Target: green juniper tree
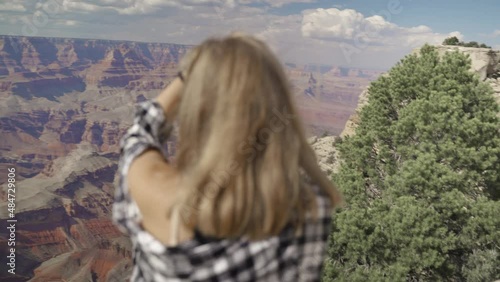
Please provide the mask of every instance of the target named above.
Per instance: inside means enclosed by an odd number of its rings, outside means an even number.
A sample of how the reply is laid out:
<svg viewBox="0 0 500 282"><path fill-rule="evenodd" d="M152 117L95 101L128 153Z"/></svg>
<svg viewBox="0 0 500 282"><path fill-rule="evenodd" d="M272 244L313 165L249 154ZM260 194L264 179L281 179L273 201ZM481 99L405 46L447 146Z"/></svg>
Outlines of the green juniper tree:
<svg viewBox="0 0 500 282"><path fill-rule="evenodd" d="M456 36L452 36L454 37L449 37L447 38L443 41L443 45L459 45L460 41Z"/></svg>
<svg viewBox="0 0 500 282"><path fill-rule="evenodd" d="M493 97L492 88L469 71L470 59L462 53L450 52L440 57L434 47L427 45L421 49L419 55L408 55L391 69L388 76L384 76L373 82L369 89L369 103L360 111L360 122L355 135L344 138L338 146L342 166L333 178L344 193L347 206L335 215L324 275L324 281L490 281L500 278L500 123L498 117L499 107Z"/></svg>
<svg viewBox="0 0 500 282"><path fill-rule="evenodd" d="M442 44L445 45L463 46L465 47L484 48L490 48L491 50L491 46L487 46L487 45L483 43L479 44L479 43L475 41L465 42L461 41L455 36L451 37L449 37L444 40Z"/></svg>

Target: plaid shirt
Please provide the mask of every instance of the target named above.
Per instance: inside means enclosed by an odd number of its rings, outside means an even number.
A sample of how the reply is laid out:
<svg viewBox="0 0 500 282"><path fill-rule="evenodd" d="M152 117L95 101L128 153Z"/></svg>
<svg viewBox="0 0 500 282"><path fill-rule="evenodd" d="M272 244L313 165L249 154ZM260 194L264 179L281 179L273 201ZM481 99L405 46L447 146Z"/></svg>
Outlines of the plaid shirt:
<svg viewBox="0 0 500 282"><path fill-rule="evenodd" d="M151 147L162 151L162 147L172 128L172 124L165 121L164 111L156 101L145 101L140 104L136 111L133 124L120 141L121 155L119 166L119 185L115 191L112 219L119 229L130 236L133 246L132 256L133 266L131 281L320 281L322 267L326 254L326 246L330 228L332 210L330 201L315 185L311 186L315 191L319 210L318 212L319 220L306 222L303 234L297 237L291 228L285 228L280 235L257 241L250 241L243 239L210 239L195 231L195 237L174 247L167 247L140 226L141 214L136 203L130 196L125 178L131 162L147 148Z"/></svg>

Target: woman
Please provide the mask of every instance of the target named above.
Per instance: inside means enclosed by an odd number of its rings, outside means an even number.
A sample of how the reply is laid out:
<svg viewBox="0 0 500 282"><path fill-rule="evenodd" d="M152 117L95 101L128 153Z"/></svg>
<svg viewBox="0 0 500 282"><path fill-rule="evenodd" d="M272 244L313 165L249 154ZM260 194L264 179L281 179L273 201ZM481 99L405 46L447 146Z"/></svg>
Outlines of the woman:
<svg viewBox="0 0 500 282"><path fill-rule="evenodd" d="M116 191L113 209L113 220L122 231L130 235L134 248L132 281L316 281L320 278L333 207L340 205L340 195L317 165L314 153L308 144L294 105L288 82L281 64L263 42L251 36L236 33L222 39L210 38L192 50L181 60L179 76L154 100L143 102L136 112L133 125L121 139L120 182ZM179 141L174 163L168 163L160 149L170 132L175 119L179 125Z"/></svg>

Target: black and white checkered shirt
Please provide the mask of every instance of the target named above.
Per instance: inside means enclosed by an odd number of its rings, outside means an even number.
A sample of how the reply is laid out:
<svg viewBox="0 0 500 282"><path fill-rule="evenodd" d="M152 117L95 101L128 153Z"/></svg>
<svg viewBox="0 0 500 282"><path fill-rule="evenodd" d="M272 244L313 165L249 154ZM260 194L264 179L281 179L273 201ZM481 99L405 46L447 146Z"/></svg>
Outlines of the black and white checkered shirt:
<svg viewBox="0 0 500 282"><path fill-rule="evenodd" d="M162 107L155 101L145 101L140 104L136 111L133 124L120 141L121 155L119 166L119 186L116 188L112 219L121 231L129 235L133 244L132 256L134 265L131 281L319 281L326 252L327 239L329 235L332 209L330 201L316 186L312 186L316 192L319 211L319 220L306 223L303 235L295 237L292 228L285 228L280 235L257 241L220 239L211 239L195 231L195 237L174 247L167 247L140 226L141 214L136 204L130 196L125 179L130 163L147 148L151 147L160 150L172 127L170 123L166 122Z"/></svg>

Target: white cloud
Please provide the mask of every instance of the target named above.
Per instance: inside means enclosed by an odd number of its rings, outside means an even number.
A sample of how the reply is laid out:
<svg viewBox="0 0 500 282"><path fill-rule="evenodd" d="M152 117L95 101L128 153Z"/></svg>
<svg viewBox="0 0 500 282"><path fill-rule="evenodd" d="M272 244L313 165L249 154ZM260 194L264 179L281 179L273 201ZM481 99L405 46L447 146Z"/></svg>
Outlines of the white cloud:
<svg viewBox="0 0 500 282"><path fill-rule="evenodd" d="M118 13L127 15L140 14L147 14L155 12L164 7L180 7L179 1L159 0L136 0L134 1L128 1L131 2L128 7L122 8L117 8Z"/></svg>
<svg viewBox="0 0 500 282"><path fill-rule="evenodd" d="M264 3L271 6L272 7L281 7L288 4L297 3L315 3L318 1L316 0L239 0L239 3L242 4L262 3Z"/></svg>
<svg viewBox="0 0 500 282"><path fill-rule="evenodd" d="M14 26L18 23L19 17L8 14L0 14L0 23L8 25ZM9 29L6 33L5 31L4 34L9 34L9 35L13 33L13 29Z"/></svg>
<svg viewBox="0 0 500 282"><path fill-rule="evenodd" d="M63 10L73 12L86 12L109 11L113 11L124 15L147 14L153 13L165 7L180 7L185 6L186 2L196 5L207 3L212 3L213 1L200 0L184 1L184 3L179 0L95 0L89 1L67 0L62 0L61 5Z"/></svg>
<svg viewBox="0 0 500 282"><path fill-rule="evenodd" d="M21 12L25 12L26 10L26 9L23 5L16 3L0 3L0 11L4 12L6 11Z"/></svg>
<svg viewBox="0 0 500 282"><path fill-rule="evenodd" d="M388 46L397 46L416 47L425 43L436 44L441 43L443 39L452 34L460 38L463 36L458 32L447 34L434 33L430 27L423 25L412 27L402 27L388 21L381 16L377 15L366 17L362 14L354 10L350 9L340 10L336 8L329 9L321 9L307 10L303 11L302 29L302 35L305 37L331 41L346 42L359 46L371 45Z"/></svg>
<svg viewBox="0 0 500 282"><path fill-rule="evenodd" d="M492 34L493 38L494 37L500 36L500 30L495 30Z"/></svg>
<svg viewBox="0 0 500 282"><path fill-rule="evenodd" d="M64 0L61 2L61 6L64 11L70 11L89 12L93 12L106 9L107 7L100 6L93 3L88 3L81 1L68 0Z"/></svg>

